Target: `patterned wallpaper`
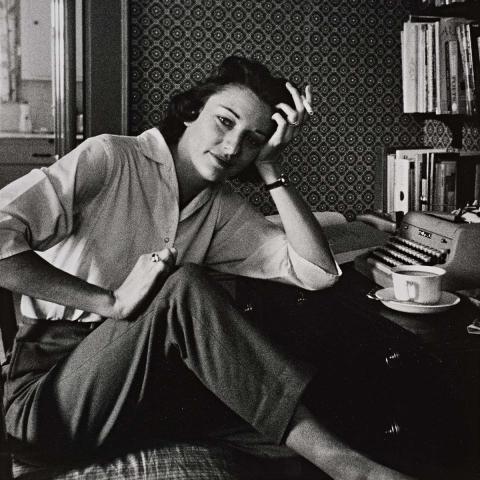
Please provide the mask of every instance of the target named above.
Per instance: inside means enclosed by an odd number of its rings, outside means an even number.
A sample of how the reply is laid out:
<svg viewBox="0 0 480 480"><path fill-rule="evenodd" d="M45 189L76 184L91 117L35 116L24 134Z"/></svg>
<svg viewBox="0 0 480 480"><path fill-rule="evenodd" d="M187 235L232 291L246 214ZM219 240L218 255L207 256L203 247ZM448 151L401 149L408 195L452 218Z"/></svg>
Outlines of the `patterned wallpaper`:
<svg viewBox="0 0 480 480"><path fill-rule="evenodd" d="M431 121L426 123L414 116L402 114L400 47L400 29L408 14L409 0L136 0L130 2L131 34L130 56L131 78L131 134L137 134L159 122L171 93L188 87L205 76L227 55L236 54L252 57L263 62L275 72L290 78L298 87L310 83L313 87L315 113L284 153L284 168L314 211L340 211L350 219L374 206L374 192L376 159L383 146L399 146L418 145L424 141L430 144L449 143L449 131L440 123ZM274 206L268 194L256 185L235 183L234 187L264 214L274 213ZM465 137L472 149L476 147L477 133L469 131Z"/></svg>

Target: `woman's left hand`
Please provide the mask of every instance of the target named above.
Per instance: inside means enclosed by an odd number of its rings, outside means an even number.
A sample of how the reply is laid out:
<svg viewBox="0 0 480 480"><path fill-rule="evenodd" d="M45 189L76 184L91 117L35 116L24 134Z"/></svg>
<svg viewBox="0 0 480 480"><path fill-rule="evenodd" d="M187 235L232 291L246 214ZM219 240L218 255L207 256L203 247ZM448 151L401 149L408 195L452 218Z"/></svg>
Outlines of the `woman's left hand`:
<svg viewBox="0 0 480 480"><path fill-rule="evenodd" d="M301 125L307 112L305 105L306 102L311 109L312 101L312 97L310 85L307 85L305 89L305 95L301 95L300 93L291 83L287 82L286 87L290 93L294 102L295 108L285 103L276 104L277 109L282 111L283 114L278 111L272 115L272 120L277 123L277 128L266 144L259 153L255 162L260 174L265 170L269 170L278 164L278 160L282 151L292 139L295 134L296 129Z"/></svg>

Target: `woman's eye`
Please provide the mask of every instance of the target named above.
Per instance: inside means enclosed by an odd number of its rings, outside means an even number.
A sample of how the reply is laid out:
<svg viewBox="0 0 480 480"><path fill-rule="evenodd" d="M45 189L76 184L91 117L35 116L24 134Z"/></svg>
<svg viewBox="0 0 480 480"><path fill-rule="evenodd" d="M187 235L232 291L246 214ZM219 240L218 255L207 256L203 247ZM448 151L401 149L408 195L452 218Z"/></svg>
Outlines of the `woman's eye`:
<svg viewBox="0 0 480 480"><path fill-rule="evenodd" d="M221 116L216 117L218 118L219 122L223 124L224 126L229 127L229 128L233 126L233 122L229 119L225 117Z"/></svg>

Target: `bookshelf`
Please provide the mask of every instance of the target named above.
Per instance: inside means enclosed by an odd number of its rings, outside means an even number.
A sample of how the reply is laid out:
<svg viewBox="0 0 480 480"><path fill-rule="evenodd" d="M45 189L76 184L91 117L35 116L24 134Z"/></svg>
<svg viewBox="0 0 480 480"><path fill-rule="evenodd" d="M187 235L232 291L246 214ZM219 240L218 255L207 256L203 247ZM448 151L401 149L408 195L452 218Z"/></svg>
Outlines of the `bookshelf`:
<svg viewBox="0 0 480 480"><path fill-rule="evenodd" d="M376 180L375 203L375 210L385 212L434 211L448 213L456 209L471 205L476 201L480 204L480 151L463 151L459 149L418 146L402 147L381 148L377 153L377 165L378 171L384 173Z"/></svg>
<svg viewBox="0 0 480 480"><path fill-rule="evenodd" d="M480 152L462 151L464 125L480 126L480 0L444 0L444 4L439 0L412 0L408 18L404 22L401 36L403 104L404 113L412 114L419 120L439 120L450 129L452 141L448 148L435 149L425 146L387 146L377 151L377 172L381 172L377 179L375 193L375 210L386 212L416 210L430 210L443 211L464 206L476 200L480 202ZM443 194L438 186L446 183L448 193ZM402 155L406 157L403 162L397 158ZM403 198L397 198L401 191Z"/></svg>
<svg viewBox="0 0 480 480"><path fill-rule="evenodd" d="M436 119L446 124L452 135L451 147L460 149L462 145L462 136L463 126L468 123L479 124L480 101L480 0L453 1L425 0L414 0L409 17L404 23L401 35L402 53L402 72L404 112L413 114L420 119Z"/></svg>
<svg viewBox="0 0 480 480"><path fill-rule="evenodd" d="M473 0L458 1L447 4L436 6L435 0L416 0L415 4L413 5L411 13L416 15L437 16L447 17L452 16L466 18L475 20L480 18L480 2Z"/></svg>

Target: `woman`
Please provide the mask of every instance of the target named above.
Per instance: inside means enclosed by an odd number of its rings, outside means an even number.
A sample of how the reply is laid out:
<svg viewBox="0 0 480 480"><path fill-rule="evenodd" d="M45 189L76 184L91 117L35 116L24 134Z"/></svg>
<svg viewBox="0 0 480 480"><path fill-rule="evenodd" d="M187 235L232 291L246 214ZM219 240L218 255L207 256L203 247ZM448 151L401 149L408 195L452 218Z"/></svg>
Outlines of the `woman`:
<svg viewBox="0 0 480 480"><path fill-rule="evenodd" d="M302 96L294 86L272 76L262 65L233 56L224 62L215 76L173 99L163 125L135 137L105 135L89 139L49 168L33 171L0 191L0 279L2 287L22 293L22 319L7 373L5 406L8 433L27 452L50 458L87 455L118 446L122 439L139 446L147 433L158 438L213 435L219 426L200 413L217 401L224 407L224 421L240 417L267 438L290 447L334 478L402 479L407 478L353 451L325 430L302 403L302 394L315 372L281 352L229 303L228 297L194 264L205 265L220 271L295 284L308 289L321 289L333 284L341 273L318 223L293 187L281 175L279 155L302 121L312 101L309 87ZM224 186L224 181L254 167L274 200L286 231L270 223Z"/></svg>

